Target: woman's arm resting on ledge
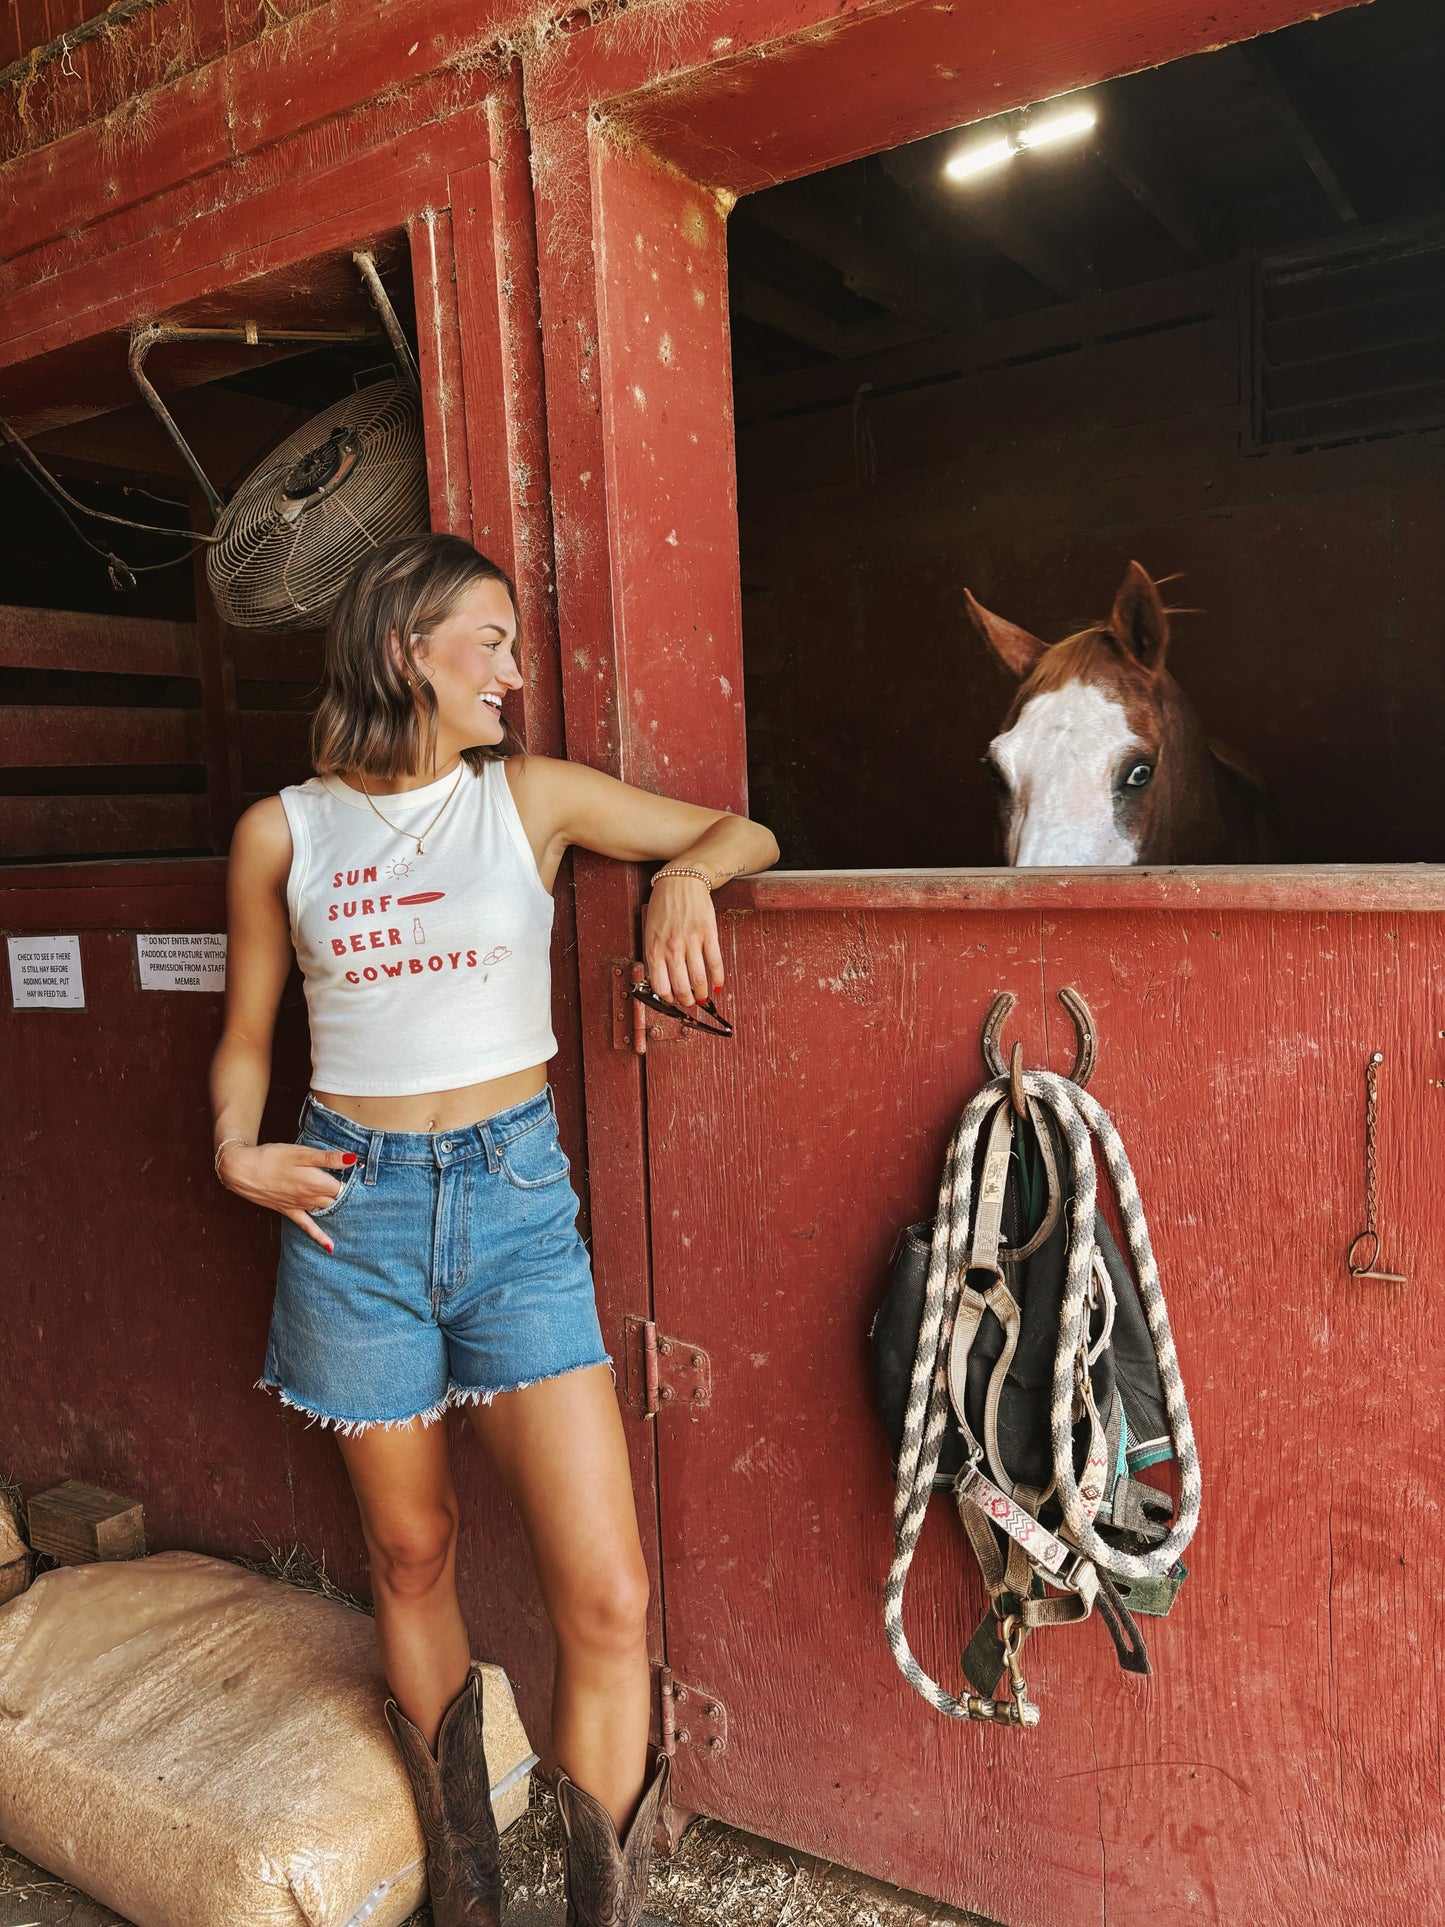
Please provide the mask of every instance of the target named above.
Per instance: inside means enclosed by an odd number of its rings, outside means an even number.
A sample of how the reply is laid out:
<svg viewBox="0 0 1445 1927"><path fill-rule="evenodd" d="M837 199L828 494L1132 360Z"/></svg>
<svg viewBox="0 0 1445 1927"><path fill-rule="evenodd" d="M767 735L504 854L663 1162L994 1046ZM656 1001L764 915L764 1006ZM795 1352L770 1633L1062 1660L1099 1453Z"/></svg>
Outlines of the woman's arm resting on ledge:
<svg viewBox="0 0 1445 1927"><path fill-rule="evenodd" d="M517 785L518 806L537 823L532 838L556 853L572 845L625 861L663 860L664 868L702 872L697 876L666 876L656 884L647 907L643 951L650 981L659 994L687 1006L723 987L723 970L710 892L735 876L764 870L777 862L780 850L770 830L750 820L642 791L585 765L530 757Z"/></svg>

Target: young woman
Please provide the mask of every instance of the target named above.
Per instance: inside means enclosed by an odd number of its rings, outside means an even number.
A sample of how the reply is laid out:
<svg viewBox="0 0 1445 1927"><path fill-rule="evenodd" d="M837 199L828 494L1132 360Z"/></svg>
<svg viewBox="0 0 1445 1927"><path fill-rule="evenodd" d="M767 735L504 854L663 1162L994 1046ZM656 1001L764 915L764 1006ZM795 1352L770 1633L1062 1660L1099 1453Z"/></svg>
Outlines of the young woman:
<svg viewBox="0 0 1445 1927"><path fill-rule="evenodd" d="M514 598L506 575L458 537L426 535L389 541L357 570L330 622L310 781L254 805L238 823L230 856L227 1021L212 1069L217 1174L234 1193L281 1216L281 1257L263 1383L337 1433L370 1556L378 1641L392 1696L385 1709L418 1801L436 1927L499 1927L501 1879L481 1734L480 1686L453 1583L458 1514L441 1414L463 1406L523 1518L557 1644L554 1727L570 1921L581 1927L638 1927L655 1820L667 1788L665 1757L648 1773L647 1588L620 1416L549 1090L551 890L563 852L573 844L625 861L657 860L642 949L653 990L684 1009L709 1000L725 981L710 893L723 880L777 861L773 835L746 819L644 793L582 765L525 755L502 718L506 693L519 688ZM259 1143L276 1009L295 953L304 975L312 1039L312 1081L296 1143Z"/></svg>

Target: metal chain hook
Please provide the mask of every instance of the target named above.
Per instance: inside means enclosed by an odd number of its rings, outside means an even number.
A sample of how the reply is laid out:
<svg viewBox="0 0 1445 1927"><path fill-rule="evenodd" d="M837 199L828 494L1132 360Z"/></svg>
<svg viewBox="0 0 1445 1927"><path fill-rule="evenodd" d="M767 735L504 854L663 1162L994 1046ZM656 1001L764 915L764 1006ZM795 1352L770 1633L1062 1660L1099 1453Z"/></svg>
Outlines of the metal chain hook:
<svg viewBox="0 0 1445 1927"><path fill-rule="evenodd" d="M1365 1228L1352 1240L1346 1255L1347 1268L1351 1276L1387 1282L1407 1283L1405 1276L1376 1269L1379 1261L1377 1124L1379 1067L1383 1062L1383 1052L1375 1050L1366 1062L1365 1159ZM1370 1256L1365 1260L1358 1255L1367 1242Z"/></svg>

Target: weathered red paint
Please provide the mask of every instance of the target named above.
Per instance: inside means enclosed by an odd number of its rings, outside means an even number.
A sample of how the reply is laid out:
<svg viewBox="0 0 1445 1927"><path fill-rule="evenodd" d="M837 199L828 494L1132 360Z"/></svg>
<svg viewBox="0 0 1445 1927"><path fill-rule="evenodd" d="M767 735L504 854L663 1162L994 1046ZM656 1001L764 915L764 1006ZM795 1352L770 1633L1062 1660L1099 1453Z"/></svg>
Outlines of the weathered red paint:
<svg viewBox="0 0 1445 1927"><path fill-rule="evenodd" d="M712 1407L629 1428L646 1541L667 1602L667 1657L728 1706L727 1754L678 1753L680 1799L1011 1922L1345 1921L1434 1903L1437 1613L1429 1537L1405 1532L1439 1454L1427 1282L1441 1266L1428 1169L1444 973L1439 872L777 877L722 899L735 1041L658 1041L645 1062L614 1042L614 966L635 954L638 877L583 857L560 984L564 1135L581 1145L583 1075L597 1277L608 1339L643 1312L712 1354ZM264 274L406 230L417 277L437 522L485 536L520 572L533 739L624 776L733 808L746 801L723 211L728 196L1058 89L1289 23L1301 0L1127 0L968 10L911 0L744 0L676 11L654 36L641 9L487 65L511 12L447 4L421 18L338 0L287 26L289 62L263 37L158 90L149 142L128 155L88 128L3 169L17 224L0 288L0 379L32 395L86 367L93 338ZM1031 1059L1062 1053L1053 990L1072 981L1093 1004L1104 1036L1098 1091L1126 1129L1154 1217L1210 1480L1196 1568L1148 1689L1116 1676L1089 1628L1040 1639L1034 1677L1048 1722L1034 1740L947 1728L910 1697L883 1647L878 1605L888 1554L887 1458L870 1416L862 1337L896 1224L928 1208L942 1136L978 1076L976 1026L994 990L1013 988ZM3 1169L14 1276L0 1459L30 1486L72 1474L141 1493L156 1543L238 1552L294 1537L327 1554L342 1583L364 1585L359 1536L334 1449L245 1388L260 1359L271 1253L267 1222L214 1192L202 1090L215 1004L137 991L129 932L220 926L217 864L38 869L5 881L0 925L81 931L91 1008L77 1015L0 1012L5 1112L20 1121ZM544 1737L548 1648L520 1534L462 1438L467 1521L461 1576L479 1641L513 1670L533 1732ZM1341 1259L1360 1212L1361 1066L1372 1048L1386 1050L1383 1224L1409 1294L1348 1281ZM949 1669L966 1628L957 1539L940 1517L925 1542L911 1619L928 1659ZM290 998L270 1129L286 1129L305 1061ZM535 176L535 232L520 111L523 89Z"/></svg>
<svg viewBox="0 0 1445 1927"><path fill-rule="evenodd" d="M658 1420L669 1663L714 1687L728 1706L726 1755L680 1754L681 1797L745 1826L1023 1927L1171 1921L1340 1923L1433 1908L1438 1858L1439 1565L1411 1495L1427 1488L1442 1440L1434 1388L1445 1359L1428 1295L1445 1259L1435 1180L1445 953L1440 915L1217 909L898 909L889 902L767 908L763 883L751 911L723 918L736 1037L651 1043L647 1065L657 1321L707 1349L715 1365L712 1406L694 1422L680 1409ZM1205 1511L1176 1613L1145 1625L1157 1672L1147 1685L1121 1675L1099 1626L1039 1634L1026 1654L1044 1725L1030 1737L948 1725L922 1706L896 1671L883 1638L880 1597L891 1554L889 1454L873 1411L865 1339L897 1228L931 1213L940 1160L958 1110L982 1080L978 1028L997 989L1020 997L1009 1028L1030 1063L1068 1067L1073 1038L1052 994L1065 983L1083 991L1100 1030L1095 1093L1125 1133L1149 1212L1205 1470ZM924 1664L947 1681L984 1602L965 1544L940 1500L912 1579L907 1624ZM1344 1250L1362 1221L1363 1063L1383 1050L1381 1129L1383 1247L1408 1288L1348 1278Z"/></svg>

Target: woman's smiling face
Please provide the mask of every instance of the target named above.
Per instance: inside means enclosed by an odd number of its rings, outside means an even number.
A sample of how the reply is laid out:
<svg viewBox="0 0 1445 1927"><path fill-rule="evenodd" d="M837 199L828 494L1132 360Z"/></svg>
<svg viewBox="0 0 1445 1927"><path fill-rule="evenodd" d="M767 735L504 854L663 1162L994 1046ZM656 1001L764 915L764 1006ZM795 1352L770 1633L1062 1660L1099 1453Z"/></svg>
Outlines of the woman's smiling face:
<svg viewBox="0 0 1445 1927"><path fill-rule="evenodd" d="M419 670L430 684L437 703L437 757L440 764L467 747L496 745L505 738L500 705L506 693L523 687L514 654L517 624L511 598L504 584L491 578L471 582L458 598L453 610L415 651Z"/></svg>

